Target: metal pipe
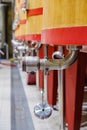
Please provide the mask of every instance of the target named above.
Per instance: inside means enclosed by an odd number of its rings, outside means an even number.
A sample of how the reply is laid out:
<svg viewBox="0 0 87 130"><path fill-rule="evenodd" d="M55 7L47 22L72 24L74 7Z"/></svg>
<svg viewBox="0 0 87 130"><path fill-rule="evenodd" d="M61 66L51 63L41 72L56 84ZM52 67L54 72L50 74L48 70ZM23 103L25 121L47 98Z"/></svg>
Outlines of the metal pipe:
<svg viewBox="0 0 87 130"><path fill-rule="evenodd" d="M31 51L35 50L36 52L40 47L41 45L41 41L31 40L33 41L29 41L28 44L27 42L29 50Z"/></svg>
<svg viewBox="0 0 87 130"><path fill-rule="evenodd" d="M61 70L65 69L71 65L75 62L78 56L79 52L79 48L71 48L71 49L68 55L62 59L39 59L39 57L31 57L33 56L28 57L28 59L26 65L27 70L29 71L33 69L37 70L38 69L42 69L42 70L46 68L46 69L55 70Z"/></svg>
<svg viewBox="0 0 87 130"><path fill-rule="evenodd" d="M45 66L45 68L49 68L51 70L61 70L65 69L71 65L75 62L78 56L79 52L79 50L71 50L71 53L70 51L69 55L62 59L44 59L40 60L40 69L43 69L43 66Z"/></svg>
<svg viewBox="0 0 87 130"><path fill-rule="evenodd" d="M59 104L58 102L59 106L59 118L60 116L59 129L61 130L65 130L65 110L64 105L65 107L64 102L65 104L64 97L64 92L63 79L63 70L58 70L58 98ZM63 56L63 47L61 46L59 46L58 49L61 54L61 58L65 58Z"/></svg>
<svg viewBox="0 0 87 130"><path fill-rule="evenodd" d="M44 58L47 59L48 59L48 45L46 45L48 44L44 45Z"/></svg>
<svg viewBox="0 0 87 130"><path fill-rule="evenodd" d="M35 57L31 56L26 56L26 61L25 59L26 65L26 72L30 72L33 71L31 70L36 71L40 69L40 60L38 56L33 56Z"/></svg>
<svg viewBox="0 0 87 130"><path fill-rule="evenodd" d="M60 120L59 125L59 130L65 130L65 117L64 104L64 97L63 92L64 94L63 83L63 70L59 70L58 73L58 90L59 88L58 92L59 90L58 96L59 94L59 117L60 119L59 122Z"/></svg>
<svg viewBox="0 0 87 130"><path fill-rule="evenodd" d="M39 90L39 70L37 70L36 73L36 85Z"/></svg>
<svg viewBox="0 0 87 130"><path fill-rule="evenodd" d="M43 80L44 78L44 87L45 95L45 99L47 102L47 80L48 70L46 68L42 71L44 71L44 75ZM48 44L44 45L44 58L47 59L48 59L48 45L46 45Z"/></svg>

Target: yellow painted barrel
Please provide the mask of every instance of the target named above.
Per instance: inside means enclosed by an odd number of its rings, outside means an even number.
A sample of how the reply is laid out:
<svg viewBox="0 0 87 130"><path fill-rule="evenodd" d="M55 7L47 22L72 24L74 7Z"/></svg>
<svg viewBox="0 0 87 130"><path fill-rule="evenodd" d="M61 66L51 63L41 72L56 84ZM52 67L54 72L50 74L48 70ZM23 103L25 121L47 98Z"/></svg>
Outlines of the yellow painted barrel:
<svg viewBox="0 0 87 130"><path fill-rule="evenodd" d="M52 44L63 45L70 44L74 44L78 45L87 44L87 0L43 0L43 24L42 35L41 39L42 43Z"/></svg>
<svg viewBox="0 0 87 130"><path fill-rule="evenodd" d="M15 39L19 40L18 39L20 38L18 38L20 34L20 20L18 18L18 14L19 12L17 8L16 10L14 20L14 22L15 26L13 30L14 30L14 35Z"/></svg>
<svg viewBox="0 0 87 130"><path fill-rule="evenodd" d="M27 8L29 8L27 12L27 16L26 27L26 40L30 41L31 40L41 40L41 36L42 22L42 15L43 11L42 4L42 0L29 0L29 7Z"/></svg>
<svg viewBox="0 0 87 130"><path fill-rule="evenodd" d="M26 20L27 16L26 18L26 12L25 12L20 9L20 28L19 35L18 36L20 40L25 40L26 38L25 39L26 27Z"/></svg>
<svg viewBox="0 0 87 130"><path fill-rule="evenodd" d="M16 12L19 7L20 1L21 0L15 0L15 10Z"/></svg>
<svg viewBox="0 0 87 130"><path fill-rule="evenodd" d="M15 20L19 15L19 25L15 30L15 39L20 40L25 40L26 26L26 11L24 11L22 10L22 6L24 1L22 0L16 0L15 3L15 15L16 13Z"/></svg>

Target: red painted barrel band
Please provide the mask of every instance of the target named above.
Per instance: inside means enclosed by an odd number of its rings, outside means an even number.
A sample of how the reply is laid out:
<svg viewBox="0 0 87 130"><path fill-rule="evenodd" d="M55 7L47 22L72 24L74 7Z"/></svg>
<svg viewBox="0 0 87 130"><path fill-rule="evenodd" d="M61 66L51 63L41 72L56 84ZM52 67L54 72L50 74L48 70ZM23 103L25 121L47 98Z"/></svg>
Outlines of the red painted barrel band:
<svg viewBox="0 0 87 130"><path fill-rule="evenodd" d="M33 40L41 40L41 34L26 34L28 35L24 35L16 36L15 39L20 40L28 40L26 41Z"/></svg>
<svg viewBox="0 0 87 130"><path fill-rule="evenodd" d="M30 9L27 11L27 15L30 16L38 15L43 14L43 8L42 7L40 8Z"/></svg>
<svg viewBox="0 0 87 130"><path fill-rule="evenodd" d="M72 27L58 28L54 28L42 30L42 35L41 39L42 43L52 44L65 45L69 44L82 45L87 45L87 26L80 26L76 27Z"/></svg>
<svg viewBox="0 0 87 130"><path fill-rule="evenodd" d="M27 34L26 36L26 40L29 40L27 41L32 40L41 40L41 34Z"/></svg>
<svg viewBox="0 0 87 130"><path fill-rule="evenodd" d="M16 36L15 39L20 40L25 40L25 35L20 35L22 36Z"/></svg>
<svg viewBox="0 0 87 130"><path fill-rule="evenodd" d="M26 19L22 19L24 20L20 20L20 24L26 24Z"/></svg>

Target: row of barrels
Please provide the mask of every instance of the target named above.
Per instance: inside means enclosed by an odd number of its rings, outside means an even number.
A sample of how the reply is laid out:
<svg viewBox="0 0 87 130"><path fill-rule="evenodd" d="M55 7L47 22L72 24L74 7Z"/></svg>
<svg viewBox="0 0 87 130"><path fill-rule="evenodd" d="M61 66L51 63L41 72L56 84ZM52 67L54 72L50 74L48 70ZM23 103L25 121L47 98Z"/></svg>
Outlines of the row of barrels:
<svg viewBox="0 0 87 130"><path fill-rule="evenodd" d="M86 45L87 43L87 35L86 37L87 31L87 1L85 0L26 0L26 3L25 10L23 9L25 4L23 0L15 0L15 11L14 9L15 15L14 20L18 20L18 26L14 29L14 33L15 39L20 40L24 40L29 42L33 40L41 41L42 45L39 50L38 53L39 57L42 58L44 57L44 44L46 44L50 45L48 48L48 57L51 58L52 53L59 48L58 47L58 46L63 45L63 46L70 45ZM86 62L87 54L85 54L81 52L79 56L77 61L71 67L64 71L64 76L65 80L64 81L65 97L64 102L65 100L66 114L66 121L68 124L68 130L78 130L80 129L81 115L81 111L83 94L83 90L85 83L85 73L87 64ZM58 78L57 71L49 71L47 91L48 99L48 103L52 105L56 105L57 96ZM43 88L43 86L42 71L39 71L40 79L40 88Z"/></svg>
<svg viewBox="0 0 87 130"><path fill-rule="evenodd" d="M41 40L42 45L43 44L66 45L72 44L77 45L83 45L87 44L87 40L86 36L87 30L87 16L86 18L87 12L87 4L86 0L74 0L68 1L70 0L54 0L56 1L48 0L36 0L38 1L32 0L27 0L26 5L27 6L25 11L22 10L24 4L22 0L16 0L15 7L15 19L19 19L19 25L17 29L15 29L15 38L19 39L28 40L26 41L35 40Z"/></svg>

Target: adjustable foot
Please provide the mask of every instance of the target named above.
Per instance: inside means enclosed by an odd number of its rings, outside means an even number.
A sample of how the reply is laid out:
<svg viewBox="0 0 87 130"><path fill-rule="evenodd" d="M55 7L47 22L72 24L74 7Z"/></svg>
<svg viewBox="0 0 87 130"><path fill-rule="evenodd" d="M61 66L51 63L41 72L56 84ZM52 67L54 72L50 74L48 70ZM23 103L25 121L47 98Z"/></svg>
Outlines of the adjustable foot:
<svg viewBox="0 0 87 130"><path fill-rule="evenodd" d="M46 103L41 103L37 104L34 108L34 111L35 115L41 119L45 119L51 116L52 112L52 108Z"/></svg>

